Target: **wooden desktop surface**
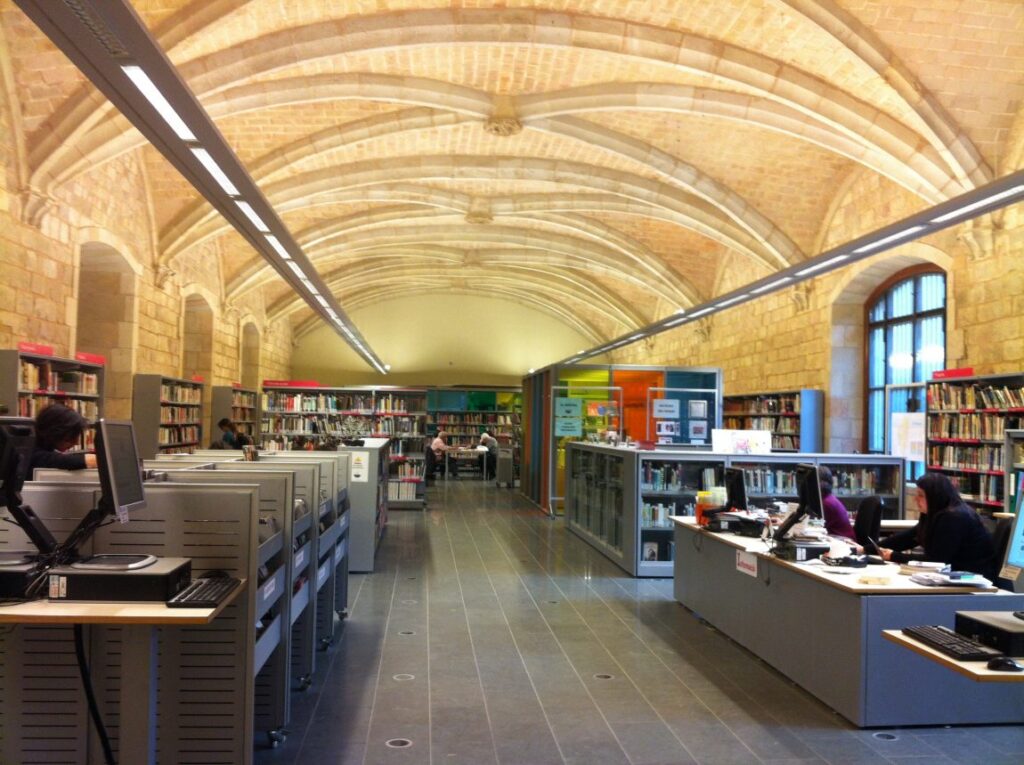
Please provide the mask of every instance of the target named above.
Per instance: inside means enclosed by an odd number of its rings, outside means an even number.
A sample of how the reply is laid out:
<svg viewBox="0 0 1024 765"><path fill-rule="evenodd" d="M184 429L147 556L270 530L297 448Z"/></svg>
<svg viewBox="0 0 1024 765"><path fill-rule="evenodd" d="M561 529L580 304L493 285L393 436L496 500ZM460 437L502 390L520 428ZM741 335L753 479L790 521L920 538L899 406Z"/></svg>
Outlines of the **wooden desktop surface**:
<svg viewBox="0 0 1024 765"><path fill-rule="evenodd" d="M206 624L212 621L246 589L245 579L215 608L168 608L163 602L98 602L37 600L13 605L0 605L0 624L120 624L181 626Z"/></svg>
<svg viewBox="0 0 1024 765"><path fill-rule="evenodd" d="M988 588L957 586L927 586L911 581L910 577L899 573L900 566L892 562L885 565L872 565L862 568L836 567L813 563L800 563L784 560L771 554L768 542L759 538L745 537L724 533L711 532L698 526L693 516L673 516L669 519L676 524L691 529L727 545L791 569L809 577L817 579L828 585L851 593L864 595L943 594L961 594L980 593L1000 595L1004 592L994 587ZM891 576L889 584L865 584L858 581L861 575L886 574Z"/></svg>
<svg viewBox="0 0 1024 765"><path fill-rule="evenodd" d="M892 642L903 646L929 659L945 666L977 682L1024 683L1024 672L1008 672L988 669L986 661L972 661L966 662L958 661L904 634L898 630L883 630L884 637Z"/></svg>

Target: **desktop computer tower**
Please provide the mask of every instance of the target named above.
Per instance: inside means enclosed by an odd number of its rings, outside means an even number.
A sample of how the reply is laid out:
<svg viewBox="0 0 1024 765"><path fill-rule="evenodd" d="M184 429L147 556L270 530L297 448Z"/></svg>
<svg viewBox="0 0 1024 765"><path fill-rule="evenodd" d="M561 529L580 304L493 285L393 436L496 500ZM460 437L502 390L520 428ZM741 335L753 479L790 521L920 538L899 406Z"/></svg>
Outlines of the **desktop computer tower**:
<svg viewBox="0 0 1024 765"><path fill-rule="evenodd" d="M191 560L187 558L169 558L158 558L151 565L135 570L82 569L71 566L56 567L49 572L47 595L52 600L101 601L129 602L133 601L154 602L165 602L182 590L191 582Z"/></svg>

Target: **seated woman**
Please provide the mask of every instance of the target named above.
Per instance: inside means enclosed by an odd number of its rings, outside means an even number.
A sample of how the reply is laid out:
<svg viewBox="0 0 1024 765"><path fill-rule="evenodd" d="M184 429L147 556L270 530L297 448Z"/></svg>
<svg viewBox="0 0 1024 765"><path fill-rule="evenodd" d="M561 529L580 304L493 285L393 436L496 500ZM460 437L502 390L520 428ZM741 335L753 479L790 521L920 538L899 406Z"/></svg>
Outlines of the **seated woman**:
<svg viewBox="0 0 1024 765"><path fill-rule="evenodd" d="M31 463L31 468L54 468L66 470L74 470L97 467L96 454L83 452L64 453L78 446L83 433L88 426L87 421L76 411L60 404L52 404L39 412L35 420L36 446L33 452Z"/></svg>
<svg viewBox="0 0 1024 765"><path fill-rule="evenodd" d="M884 559L900 563L916 560L934 561L949 564L954 570L974 572L993 580L996 574L994 557L995 551L991 536L982 523L976 511L965 504L947 475L936 473L927 473L916 480L916 498L921 515L916 526L881 541L881 554ZM924 549L922 553L906 552L918 546Z"/></svg>
<svg viewBox="0 0 1024 765"><path fill-rule="evenodd" d="M856 543L856 536L847 511L845 507L839 499L833 495L833 474L827 466L818 466L817 471L822 500L822 509L827 533L832 536L848 538L852 543Z"/></svg>

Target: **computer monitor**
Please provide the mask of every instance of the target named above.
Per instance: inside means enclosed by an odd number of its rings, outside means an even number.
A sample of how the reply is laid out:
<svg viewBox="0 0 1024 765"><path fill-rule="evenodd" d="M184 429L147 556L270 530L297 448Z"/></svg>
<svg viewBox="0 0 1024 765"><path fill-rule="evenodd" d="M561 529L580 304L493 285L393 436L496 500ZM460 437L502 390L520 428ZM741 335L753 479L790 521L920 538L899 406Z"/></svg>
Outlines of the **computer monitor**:
<svg viewBox="0 0 1024 765"><path fill-rule="evenodd" d="M748 506L745 488L745 475L742 469L727 466L724 470L724 481L727 499L726 510L747 510Z"/></svg>
<svg viewBox="0 0 1024 765"><path fill-rule="evenodd" d="M811 515L818 518L823 516L821 493L816 466L809 464L797 464L796 469L796 477L798 496L798 507L784 521L775 532L774 539L783 540L793 527L806 516Z"/></svg>
<svg viewBox="0 0 1024 765"><path fill-rule="evenodd" d="M99 477L102 491L110 504L108 511L118 516L119 520L126 521L131 511L142 509L146 505L139 459L132 423L102 420L98 421L95 445Z"/></svg>
<svg viewBox="0 0 1024 765"><path fill-rule="evenodd" d="M1022 512L1024 505L1024 470L1017 477L1018 484L1016 493L1015 514L1007 545L1000 576L1011 582L1014 591L1018 593L1024 593L1024 520L1022 520Z"/></svg>

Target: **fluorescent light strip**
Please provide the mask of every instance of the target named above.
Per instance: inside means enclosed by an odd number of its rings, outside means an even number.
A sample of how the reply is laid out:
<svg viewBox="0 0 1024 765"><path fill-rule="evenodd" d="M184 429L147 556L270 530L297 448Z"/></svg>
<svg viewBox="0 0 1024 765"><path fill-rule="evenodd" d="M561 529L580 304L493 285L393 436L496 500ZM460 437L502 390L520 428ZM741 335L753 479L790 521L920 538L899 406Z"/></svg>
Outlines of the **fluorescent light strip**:
<svg viewBox="0 0 1024 765"><path fill-rule="evenodd" d="M688 321L691 317L681 317L668 322L663 325L665 327L670 327L675 326L684 322Z"/></svg>
<svg viewBox="0 0 1024 765"><path fill-rule="evenodd" d="M930 222L935 224L944 223L963 215L968 215L972 212L983 207L1024 192L1024 185L1019 185L998 193L983 198L979 200L934 218Z"/></svg>
<svg viewBox="0 0 1024 765"><path fill-rule="evenodd" d="M628 340L633 341L644 338L646 334L646 333L641 332L633 335L628 338Z"/></svg>
<svg viewBox="0 0 1024 765"><path fill-rule="evenodd" d="M233 197L239 195L239 191L223 170L216 162L206 149L201 148L190 148L190 150L218 184L224 192Z"/></svg>
<svg viewBox="0 0 1024 765"><path fill-rule="evenodd" d="M748 295L750 294L744 293L743 294L736 296L720 302L716 304L719 308L727 306L744 299L750 296Z"/></svg>
<svg viewBox="0 0 1024 765"><path fill-rule="evenodd" d="M302 269L299 265L292 261L288 261L287 264L290 269L301 279L305 279L305 275Z"/></svg>
<svg viewBox="0 0 1024 765"><path fill-rule="evenodd" d="M277 238L276 236L270 235L266 235L265 238L278 255L285 261L292 261L291 257Z"/></svg>
<svg viewBox="0 0 1024 765"><path fill-rule="evenodd" d="M711 312L716 309L717 306L711 306L690 314L689 318L696 318Z"/></svg>
<svg viewBox="0 0 1024 765"><path fill-rule="evenodd" d="M821 270L835 263L846 260L849 256L845 254L834 257L822 262L818 263L796 272L796 276L804 276Z"/></svg>
<svg viewBox="0 0 1024 765"><path fill-rule="evenodd" d="M888 244L896 241L905 237L910 236L926 229L926 225L915 225L902 230L874 242L853 250L854 254L860 254L883 247Z"/></svg>
<svg viewBox="0 0 1024 765"><path fill-rule="evenodd" d="M193 141L197 140L195 135L173 108L142 68L137 65L121 66L122 70L140 92L180 139L184 141Z"/></svg>
<svg viewBox="0 0 1024 765"><path fill-rule="evenodd" d="M324 297L320 295L316 295L316 299L318 303L319 303L326 308L329 307L329 303Z"/></svg>
<svg viewBox="0 0 1024 765"><path fill-rule="evenodd" d="M788 276L784 276L758 288L750 290L751 294L757 295L786 283L792 281L793 277Z"/></svg>
<svg viewBox="0 0 1024 765"><path fill-rule="evenodd" d="M269 233L269 228L259 215L255 211L248 202L241 200L235 200L235 203L246 216L256 229L262 233ZM268 241L273 239L272 245L281 253L286 257L287 256L276 237L267 236ZM278 242L274 246L273 242Z"/></svg>

